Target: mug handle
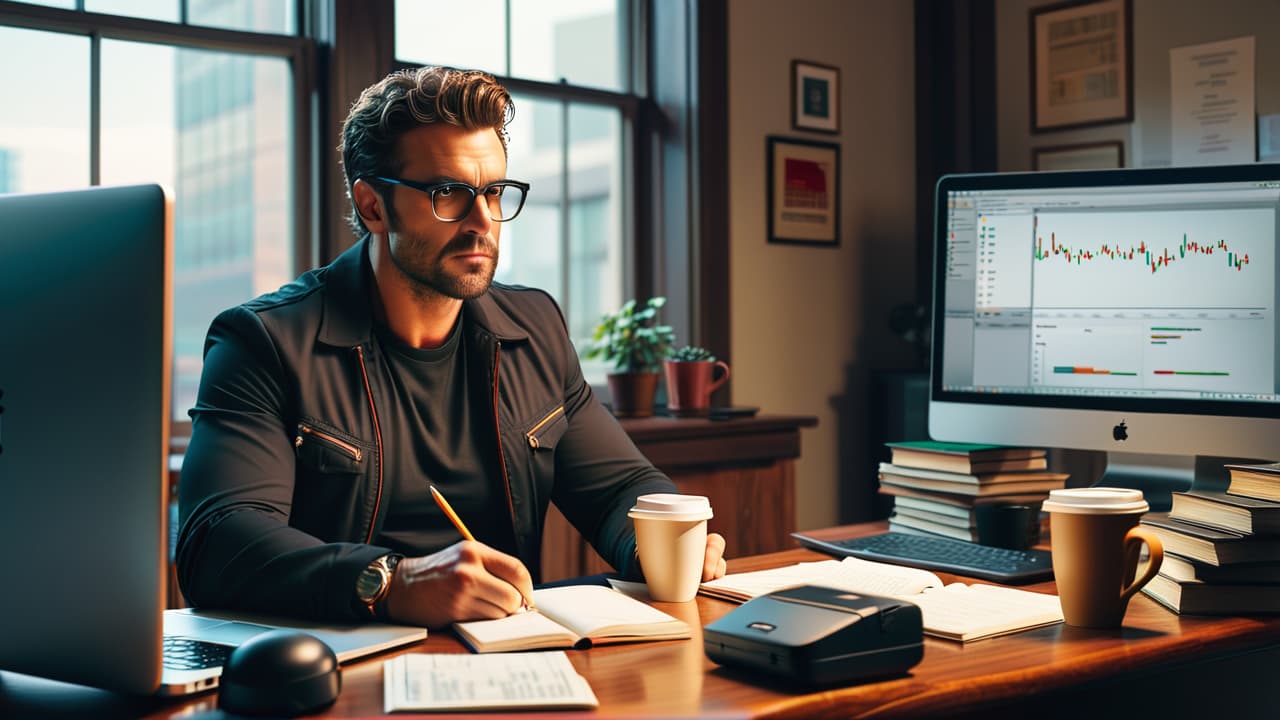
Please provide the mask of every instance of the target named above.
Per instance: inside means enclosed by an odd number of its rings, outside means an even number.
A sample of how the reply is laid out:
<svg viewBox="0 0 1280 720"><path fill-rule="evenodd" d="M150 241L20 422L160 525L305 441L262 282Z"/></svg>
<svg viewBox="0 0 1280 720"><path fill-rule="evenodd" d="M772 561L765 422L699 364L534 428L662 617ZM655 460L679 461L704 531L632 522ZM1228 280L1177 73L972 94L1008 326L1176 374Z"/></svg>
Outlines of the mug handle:
<svg viewBox="0 0 1280 720"><path fill-rule="evenodd" d="M722 361L716 361L712 369L713 375L716 369L723 369L723 375L717 379L713 380L707 390L708 395L713 392L728 380L730 373L729 365Z"/></svg>
<svg viewBox="0 0 1280 720"><path fill-rule="evenodd" d="M1122 602L1126 602L1135 592L1150 581L1158 572L1162 564L1164 553L1163 546L1158 536L1153 532L1141 526L1135 526L1128 531L1124 539L1124 549L1126 554L1133 551L1135 558L1139 550L1138 545L1144 543L1148 546L1149 554L1147 565L1141 576L1123 590L1120 597Z"/></svg>

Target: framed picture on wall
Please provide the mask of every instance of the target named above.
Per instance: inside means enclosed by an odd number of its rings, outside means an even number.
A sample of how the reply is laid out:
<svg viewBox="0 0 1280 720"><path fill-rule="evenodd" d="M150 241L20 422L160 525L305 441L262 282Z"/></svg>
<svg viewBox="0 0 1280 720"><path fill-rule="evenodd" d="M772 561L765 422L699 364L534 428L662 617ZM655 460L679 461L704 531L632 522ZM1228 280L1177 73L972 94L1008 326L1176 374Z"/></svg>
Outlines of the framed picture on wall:
<svg viewBox="0 0 1280 720"><path fill-rule="evenodd" d="M1124 156L1123 143L1119 141L1104 141L1092 143L1038 147L1033 150L1032 166L1033 170L1075 170L1124 168Z"/></svg>
<svg viewBox="0 0 1280 720"><path fill-rule="evenodd" d="M838 144L772 136L766 138L767 160L767 176L768 242L838 247L839 242L840 210L840 148Z"/></svg>
<svg viewBox="0 0 1280 720"><path fill-rule="evenodd" d="M839 133L839 107L840 93L838 68L802 60L792 60L792 124L795 129L832 133Z"/></svg>
<svg viewBox="0 0 1280 720"><path fill-rule="evenodd" d="M1031 129L1035 132L1132 121L1132 57L1131 0L1073 0L1065 3L1034 8L1030 11Z"/></svg>

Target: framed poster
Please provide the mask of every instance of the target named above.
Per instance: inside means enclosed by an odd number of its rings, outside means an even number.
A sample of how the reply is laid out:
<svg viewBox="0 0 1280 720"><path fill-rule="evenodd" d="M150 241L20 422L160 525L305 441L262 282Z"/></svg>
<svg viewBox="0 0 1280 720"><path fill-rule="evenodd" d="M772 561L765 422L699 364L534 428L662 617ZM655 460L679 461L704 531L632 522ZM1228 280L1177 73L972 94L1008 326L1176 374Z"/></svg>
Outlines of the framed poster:
<svg viewBox="0 0 1280 720"><path fill-rule="evenodd" d="M1033 132L1132 121L1132 55L1131 0L1073 0L1066 3L1035 8L1030 11L1031 107L1031 128Z"/></svg>
<svg viewBox="0 0 1280 720"><path fill-rule="evenodd" d="M792 124L795 129L823 132L835 134L839 132L839 109L840 93L838 68L801 60L792 60Z"/></svg>
<svg viewBox="0 0 1280 720"><path fill-rule="evenodd" d="M768 242L818 245L837 248L839 242L840 210L840 149L837 144L771 136L766 138L767 174Z"/></svg>
<svg viewBox="0 0 1280 720"><path fill-rule="evenodd" d="M1034 148L1032 166L1034 170L1074 170L1124 168L1123 142L1119 141L1104 141L1102 142L1040 147Z"/></svg>

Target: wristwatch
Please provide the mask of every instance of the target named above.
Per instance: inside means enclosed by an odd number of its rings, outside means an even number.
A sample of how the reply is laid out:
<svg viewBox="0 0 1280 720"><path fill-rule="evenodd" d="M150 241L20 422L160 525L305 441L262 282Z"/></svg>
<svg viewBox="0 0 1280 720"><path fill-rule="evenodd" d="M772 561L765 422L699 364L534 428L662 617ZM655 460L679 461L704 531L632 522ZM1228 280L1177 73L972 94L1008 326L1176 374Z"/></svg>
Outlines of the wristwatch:
<svg viewBox="0 0 1280 720"><path fill-rule="evenodd" d="M392 579L396 566L404 556L396 553L389 553L375 559L363 569L357 579L356 588L356 599L367 611L371 617L379 617L379 605L389 592Z"/></svg>

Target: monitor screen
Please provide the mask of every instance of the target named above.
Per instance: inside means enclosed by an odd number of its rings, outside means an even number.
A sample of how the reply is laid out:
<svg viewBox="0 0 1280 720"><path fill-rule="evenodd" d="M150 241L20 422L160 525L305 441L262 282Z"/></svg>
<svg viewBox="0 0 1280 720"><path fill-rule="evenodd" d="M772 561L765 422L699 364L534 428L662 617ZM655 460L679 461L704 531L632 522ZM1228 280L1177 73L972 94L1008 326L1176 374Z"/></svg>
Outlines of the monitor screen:
<svg viewBox="0 0 1280 720"><path fill-rule="evenodd" d="M934 438L1127 452L1267 458L1280 429L1280 366L1277 362L1278 238L1280 223L1280 164L1219 167L944 176L937 185L935 224L935 287L929 432Z"/></svg>

